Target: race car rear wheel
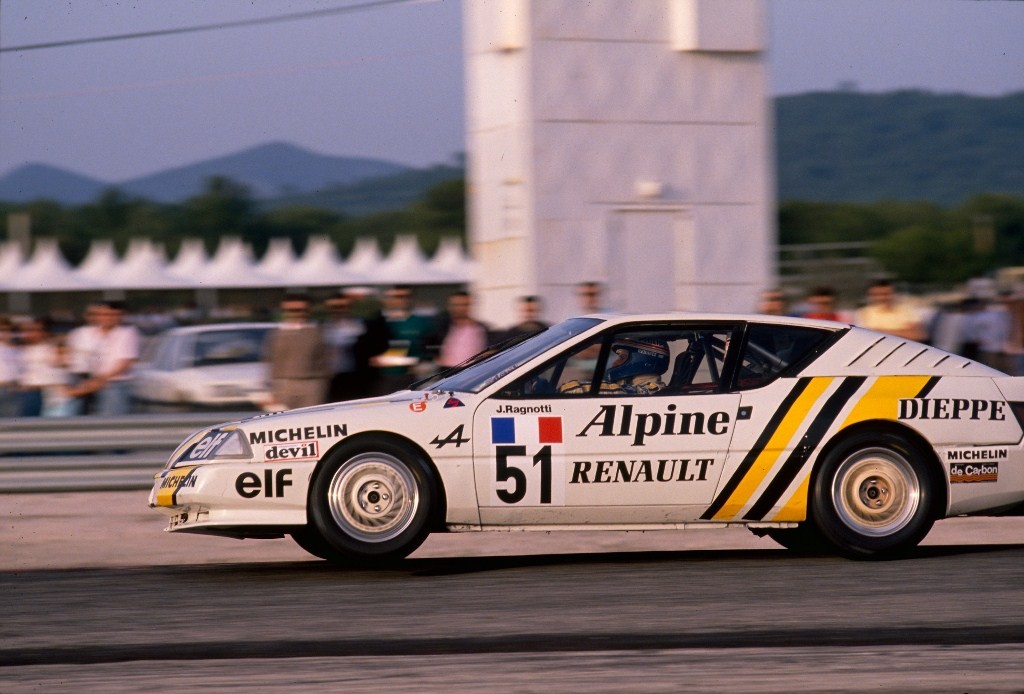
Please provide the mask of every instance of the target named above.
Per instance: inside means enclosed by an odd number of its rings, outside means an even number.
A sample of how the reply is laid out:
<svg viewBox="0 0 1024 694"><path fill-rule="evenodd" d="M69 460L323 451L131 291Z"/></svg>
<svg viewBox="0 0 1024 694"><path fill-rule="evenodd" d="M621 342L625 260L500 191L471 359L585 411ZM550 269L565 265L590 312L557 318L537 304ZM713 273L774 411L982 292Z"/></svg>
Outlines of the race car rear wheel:
<svg viewBox="0 0 1024 694"><path fill-rule="evenodd" d="M310 516L317 530L326 542L345 558L375 561L403 558L417 548L428 534L431 509L437 496L435 479L429 466L412 446L395 439L376 437L343 447L329 458L318 472L311 489Z"/></svg>
<svg viewBox="0 0 1024 694"><path fill-rule="evenodd" d="M845 441L826 456L816 478L812 503L812 513L817 526L828 540L846 554L863 557L891 554L914 546L922 540L934 523L938 486L927 456L919 446L902 436L886 432L863 432Z"/></svg>

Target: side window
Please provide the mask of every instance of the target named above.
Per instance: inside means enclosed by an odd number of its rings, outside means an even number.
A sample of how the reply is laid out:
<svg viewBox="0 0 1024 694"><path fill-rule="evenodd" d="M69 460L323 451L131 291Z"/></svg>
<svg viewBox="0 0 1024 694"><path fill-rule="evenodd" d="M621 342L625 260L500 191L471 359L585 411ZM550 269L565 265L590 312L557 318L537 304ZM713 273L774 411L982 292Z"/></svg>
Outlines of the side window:
<svg viewBox="0 0 1024 694"><path fill-rule="evenodd" d="M195 338L194 334L190 334L183 337L177 342L173 369L179 369L190 368L195 365Z"/></svg>
<svg viewBox="0 0 1024 694"><path fill-rule="evenodd" d="M537 371L517 380L501 392L501 397L538 397L564 395L583 395L589 393L599 361L603 341L600 336L586 342Z"/></svg>
<svg viewBox="0 0 1024 694"><path fill-rule="evenodd" d="M731 342L733 332L731 328L714 328L681 331L675 341L670 344L672 351L672 369L670 377L667 381L670 394L696 394L717 392L722 386L724 364Z"/></svg>
<svg viewBox="0 0 1024 694"><path fill-rule="evenodd" d="M720 391L723 381L723 368L733 332L732 326L699 329L672 325L639 329L632 328L601 336L590 341L515 382L501 393L501 397L547 397L593 395L601 396L672 395L710 393Z"/></svg>
<svg viewBox="0 0 1024 694"><path fill-rule="evenodd" d="M791 366L804 361L813 355L818 347L835 334L831 331L814 328L760 324L751 324L748 329L747 341L740 359L739 369L736 382L739 389L750 389L762 386L773 380Z"/></svg>
<svg viewBox="0 0 1024 694"><path fill-rule="evenodd" d="M142 360L151 363L155 369L163 371L171 371L174 367L173 359L174 355L174 348L177 341L175 337L171 336L158 337L149 347L147 355Z"/></svg>

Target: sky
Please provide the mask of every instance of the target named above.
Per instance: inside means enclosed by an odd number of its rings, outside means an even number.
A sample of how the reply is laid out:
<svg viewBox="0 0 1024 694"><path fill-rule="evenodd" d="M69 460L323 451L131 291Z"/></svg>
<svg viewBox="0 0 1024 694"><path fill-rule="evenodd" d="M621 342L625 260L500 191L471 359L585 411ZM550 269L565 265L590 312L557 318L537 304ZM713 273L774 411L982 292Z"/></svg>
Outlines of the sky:
<svg viewBox="0 0 1024 694"><path fill-rule="evenodd" d="M449 163L465 149L461 1L451 0L1 0L0 5L0 176L27 163L45 163L113 183L276 141L288 142L323 154L380 158L414 166ZM1024 90L1024 0L767 0L771 92L790 94L855 86L859 91L876 92L907 88L991 96ZM330 10L313 18L28 50L11 50L20 46L202 26Z"/></svg>

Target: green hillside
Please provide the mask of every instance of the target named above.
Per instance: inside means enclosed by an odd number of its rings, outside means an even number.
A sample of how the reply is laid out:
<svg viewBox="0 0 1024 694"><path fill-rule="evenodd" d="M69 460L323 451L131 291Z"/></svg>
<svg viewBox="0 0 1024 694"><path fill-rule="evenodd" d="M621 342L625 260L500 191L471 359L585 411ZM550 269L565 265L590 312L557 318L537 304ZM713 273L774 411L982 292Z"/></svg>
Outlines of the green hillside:
<svg viewBox="0 0 1024 694"><path fill-rule="evenodd" d="M994 98L913 91L874 94L847 92L814 93L781 97L776 100L776 145L780 200L868 202L882 200L926 200L946 205L958 204L977 193L1024 194L1024 92Z"/></svg>
<svg viewBox="0 0 1024 694"><path fill-rule="evenodd" d="M260 208L269 210L291 207L312 208L326 210L349 217L359 217L386 211L403 209L421 199L427 191L440 183L464 177L464 170L460 167L445 165L437 165L426 169L413 169L386 176L366 179L350 184L332 186L318 192L280 197L260 201Z"/></svg>

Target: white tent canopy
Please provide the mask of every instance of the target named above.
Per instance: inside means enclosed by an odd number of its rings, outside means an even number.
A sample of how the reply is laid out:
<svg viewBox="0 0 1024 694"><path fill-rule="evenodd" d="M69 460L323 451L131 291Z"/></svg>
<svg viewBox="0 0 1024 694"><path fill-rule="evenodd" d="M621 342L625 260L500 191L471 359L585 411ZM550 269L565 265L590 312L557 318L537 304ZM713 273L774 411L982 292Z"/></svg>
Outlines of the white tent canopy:
<svg viewBox="0 0 1024 694"><path fill-rule="evenodd" d="M430 267L428 260L421 250L415 237L409 236L399 236L396 240L390 253L379 266L374 278L380 283L391 284L442 284L453 283L452 279Z"/></svg>
<svg viewBox="0 0 1024 694"><path fill-rule="evenodd" d="M77 275L60 252L56 242L52 239L43 239L38 242L30 259L21 266L3 282L3 288L8 291L30 292L76 291L96 288L94 283Z"/></svg>
<svg viewBox="0 0 1024 694"><path fill-rule="evenodd" d="M167 271L167 261L163 248L149 240L138 239L131 242L123 260L115 265L109 273L109 282L124 290L141 289L164 289L185 288L191 285L181 277L173 275Z"/></svg>
<svg viewBox="0 0 1024 694"><path fill-rule="evenodd" d="M335 246L330 240L324 237L315 237L310 240L302 257L291 267L286 270L288 276L280 275L279 279L293 285L311 286L332 286L365 284L370 281L368 277L350 268L341 262Z"/></svg>
<svg viewBox="0 0 1024 694"><path fill-rule="evenodd" d="M209 257L202 242L195 239L184 240L172 262L168 262L163 246L146 239L133 240L123 257L119 257L111 241L94 240L81 264L76 269L67 262L53 239L37 239L31 256L26 259L18 244L10 241L0 245L0 292L109 291L177 289L218 289L350 286L376 286L393 284L456 285L469 283L471 264L457 239L444 240L432 260L426 257L413 236L400 236L385 258L375 238L358 239L349 258L342 260L333 242L325 237L311 238L302 256L297 258L288 239L273 239L262 259L257 262L250 245L235 237L222 238L213 256Z"/></svg>
<svg viewBox="0 0 1024 694"><path fill-rule="evenodd" d="M76 273L80 277L98 282L103 282L103 278L109 277L119 262L113 243L108 240L96 240L90 246L88 253L78 267Z"/></svg>
<svg viewBox="0 0 1024 694"><path fill-rule="evenodd" d="M270 242L266 251L256 267L262 274L277 277L286 275L296 263L297 259L290 240L286 238L274 238Z"/></svg>

